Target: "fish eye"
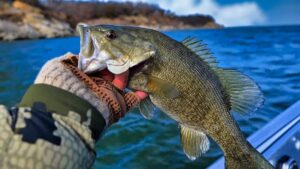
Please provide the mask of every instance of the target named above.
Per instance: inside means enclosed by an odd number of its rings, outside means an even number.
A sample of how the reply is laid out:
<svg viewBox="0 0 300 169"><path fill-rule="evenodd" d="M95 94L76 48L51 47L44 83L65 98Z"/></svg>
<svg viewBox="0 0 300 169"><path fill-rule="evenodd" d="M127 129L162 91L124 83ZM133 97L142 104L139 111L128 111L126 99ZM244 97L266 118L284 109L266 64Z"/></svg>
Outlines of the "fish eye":
<svg viewBox="0 0 300 169"><path fill-rule="evenodd" d="M106 33L106 37L111 40L115 39L117 37L115 31L111 30Z"/></svg>

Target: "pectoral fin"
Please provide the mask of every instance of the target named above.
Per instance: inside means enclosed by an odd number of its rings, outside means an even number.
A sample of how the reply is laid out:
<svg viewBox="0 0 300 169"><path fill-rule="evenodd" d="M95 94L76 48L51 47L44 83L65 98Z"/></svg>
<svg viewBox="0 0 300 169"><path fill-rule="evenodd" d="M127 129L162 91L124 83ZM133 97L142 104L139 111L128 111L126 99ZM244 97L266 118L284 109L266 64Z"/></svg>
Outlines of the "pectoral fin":
<svg viewBox="0 0 300 169"><path fill-rule="evenodd" d="M185 153L189 159L194 160L202 154L206 152L209 148L210 147L210 143L208 138L204 132L190 128L180 124L181 136L181 141L183 149Z"/></svg>
<svg viewBox="0 0 300 169"><path fill-rule="evenodd" d="M147 87L151 93L157 94L158 95L163 96L167 98L175 98L179 96L180 94L180 92L174 87L167 82L163 80L156 77L150 76L149 75L148 80Z"/></svg>
<svg viewBox="0 0 300 169"><path fill-rule="evenodd" d="M139 110L143 117L149 120L150 119L153 117L156 107L152 102L148 96L147 98L146 98L142 101L140 102L139 106Z"/></svg>

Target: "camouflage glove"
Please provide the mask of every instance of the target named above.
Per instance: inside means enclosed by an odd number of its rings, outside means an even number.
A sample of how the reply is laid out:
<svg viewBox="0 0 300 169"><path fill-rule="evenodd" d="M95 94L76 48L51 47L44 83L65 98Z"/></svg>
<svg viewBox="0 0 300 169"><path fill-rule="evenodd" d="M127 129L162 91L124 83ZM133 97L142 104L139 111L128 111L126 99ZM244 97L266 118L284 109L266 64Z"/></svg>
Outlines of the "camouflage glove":
<svg viewBox="0 0 300 169"><path fill-rule="evenodd" d="M35 81L35 84L46 84L54 86L68 91L88 101L92 105L100 111L106 122L107 126L108 126L118 121L128 111L139 103L142 97L139 93L125 92L123 90L126 86L124 82L120 82L123 80L127 81L126 77L129 74L121 75L118 78L108 72L104 71L90 75L89 76L77 69L77 63L78 61L76 56L70 53L65 55L51 60L46 63L41 70L38 75Z"/></svg>

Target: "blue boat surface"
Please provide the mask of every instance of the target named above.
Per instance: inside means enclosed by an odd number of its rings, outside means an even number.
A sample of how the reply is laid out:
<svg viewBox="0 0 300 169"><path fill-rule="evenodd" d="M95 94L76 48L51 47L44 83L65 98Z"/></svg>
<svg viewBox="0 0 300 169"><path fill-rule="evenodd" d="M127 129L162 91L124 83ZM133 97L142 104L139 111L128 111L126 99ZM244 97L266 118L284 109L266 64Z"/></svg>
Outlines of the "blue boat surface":
<svg viewBox="0 0 300 169"><path fill-rule="evenodd" d="M263 154L265 158L269 160L272 165L276 167L276 169L298 169L300 165L300 101L298 101L280 114L262 128L250 136L248 140L259 152ZM224 158L222 157L210 166L209 165L208 169L224 169Z"/></svg>

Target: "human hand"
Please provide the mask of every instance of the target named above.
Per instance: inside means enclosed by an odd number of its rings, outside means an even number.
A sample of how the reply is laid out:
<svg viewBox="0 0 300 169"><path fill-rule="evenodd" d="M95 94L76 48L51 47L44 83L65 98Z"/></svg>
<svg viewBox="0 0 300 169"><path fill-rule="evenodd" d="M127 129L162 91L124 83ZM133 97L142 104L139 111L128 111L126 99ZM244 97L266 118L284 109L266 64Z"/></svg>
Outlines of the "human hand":
<svg viewBox="0 0 300 169"><path fill-rule="evenodd" d="M68 91L82 98L87 101L92 105L99 110L106 121L107 126L108 126L116 122L126 114L129 110L138 105L140 101L147 97L147 94L138 91L136 92L125 92L125 86L126 88L129 72L125 72L118 75L114 75L106 70L88 75L79 70L77 66L78 61L77 56L69 53L61 57L55 58L46 63L36 78L35 83L41 83L51 85Z"/></svg>

